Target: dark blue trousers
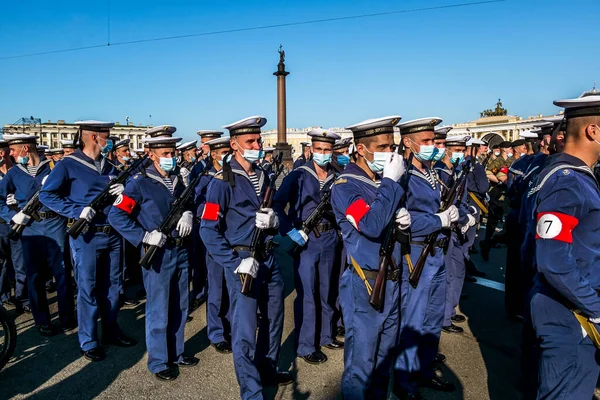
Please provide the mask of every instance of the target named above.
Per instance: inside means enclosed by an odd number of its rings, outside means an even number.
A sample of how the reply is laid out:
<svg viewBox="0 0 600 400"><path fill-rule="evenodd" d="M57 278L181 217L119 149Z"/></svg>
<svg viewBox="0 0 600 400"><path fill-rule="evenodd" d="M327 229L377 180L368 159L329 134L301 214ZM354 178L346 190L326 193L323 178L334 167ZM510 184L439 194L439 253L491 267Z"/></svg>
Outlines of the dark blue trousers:
<svg viewBox="0 0 600 400"><path fill-rule="evenodd" d="M10 281L14 279L15 285L15 298L24 306L29 305L27 281L25 266L23 260L22 245L20 240L12 240L8 239L7 235L10 229L10 225L5 223L0 223L0 256L2 259L2 263L0 266L0 301L7 301L11 296L11 286Z"/></svg>
<svg viewBox="0 0 600 400"><path fill-rule="evenodd" d="M437 246L435 256L429 255L419 282L417 288L413 288L408 281L408 267L403 259L403 270L401 302L401 311L402 315L398 345L399 353L395 363L396 383L402 386L410 395L418 392L418 379L432 374L432 364L438 350L439 342L444 314L446 284L446 274L443 250ZM422 246L416 245L411 245L411 258L414 266L422 250Z"/></svg>
<svg viewBox="0 0 600 400"><path fill-rule="evenodd" d="M216 344L224 341L231 342L230 312L230 307L229 297L225 280L225 274L223 266L219 265L209 254L205 253L205 257L208 277L208 290L206 307L207 317L207 334L211 343Z"/></svg>
<svg viewBox="0 0 600 400"><path fill-rule="evenodd" d="M146 307L146 345L148 353L148 370L154 374L166 370L172 364L180 362L183 355L185 338L184 331L189 306L188 250L183 247L166 246L166 248L159 250L149 270L142 268L143 281L147 296Z"/></svg>
<svg viewBox="0 0 600 400"><path fill-rule="evenodd" d="M89 231L75 239L71 239L71 247L74 253L75 271L78 287L78 306L79 340L81 349L85 351L98 347L97 318L101 315L103 327L103 334L105 339L120 334L117 322L117 316L119 308L119 296L121 277L121 267L122 237L116 233L106 233Z"/></svg>
<svg viewBox="0 0 600 400"><path fill-rule="evenodd" d="M198 224L194 224L192 234L193 244L190 255L190 268L189 275L192 285L192 298L199 299L207 295L207 267L204 256L206 253L205 247L201 239L199 231L200 231Z"/></svg>
<svg viewBox="0 0 600 400"><path fill-rule="evenodd" d="M387 395L391 366L393 361L394 348L397 342L400 320L400 286L398 282L386 281L384 310L380 313L376 311L369 303L369 295L364 283L350 266L343 274L340 284L340 301L344 315L345 332L344 361L344 370L342 378L342 395L344 400L369 398L378 399L386 399ZM374 286L374 281L370 279L370 285Z"/></svg>
<svg viewBox="0 0 600 400"><path fill-rule="evenodd" d="M56 217L32 222L30 226L25 228L21 237L21 241L23 252L23 260L26 268L30 305L36 325L50 325L50 312L45 288L47 279L50 271L55 278L57 287L57 299L61 324L72 323L74 316L74 307L71 282L67 275L64 263L64 241L67 221L64 217Z"/></svg>
<svg viewBox="0 0 600 400"><path fill-rule="evenodd" d="M582 328L571 311L561 303L543 293L537 293L532 296L530 308L532 322L537 338L540 342L539 382L537 394L537 399L586 399L591 399L600 373L600 366L598 362L598 351L589 337L582 332Z"/></svg>
<svg viewBox="0 0 600 400"><path fill-rule="evenodd" d="M446 288L444 317L443 326L450 326L452 322L451 319L456 313L456 308L459 303L464 281L466 270L463 248L459 241L457 234L453 232L449 244L445 257L446 279L447 284Z"/></svg>
<svg viewBox="0 0 600 400"><path fill-rule="evenodd" d="M283 300L284 283L277 263L271 254L264 263L261 263L257 278L253 282L251 296L241 294L241 286L240 276L234 273L235 267L225 267L225 273L231 306L232 347L235 371L240 389L240 395L243 400L263 399L261 377L261 373L270 373L276 367L279 356L283 327L284 311ZM260 307L261 316L260 325L257 332L257 311ZM240 257L247 257L249 253L240 251Z"/></svg>
<svg viewBox="0 0 600 400"><path fill-rule="evenodd" d="M329 344L333 341L332 332L333 319L334 315L333 301L330 297L331 285L338 285L337 277L332 277L332 272L336 259L336 253L338 237L335 229L321 234L319 239L311 232L306 246L294 260L295 286L297 293L294 303L294 317L298 356L307 356L313 353L317 347Z"/></svg>

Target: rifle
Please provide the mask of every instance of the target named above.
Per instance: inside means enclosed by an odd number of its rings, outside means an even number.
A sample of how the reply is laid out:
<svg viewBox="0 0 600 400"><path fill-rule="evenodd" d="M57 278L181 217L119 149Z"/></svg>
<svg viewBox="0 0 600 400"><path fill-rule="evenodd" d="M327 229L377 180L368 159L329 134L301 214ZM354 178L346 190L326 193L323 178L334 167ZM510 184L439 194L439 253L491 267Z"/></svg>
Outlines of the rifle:
<svg viewBox="0 0 600 400"><path fill-rule="evenodd" d="M318 238L321 236L317 228L320 222L323 218L327 210L330 206L331 192L331 186L329 186L329 189L324 192L322 196L320 201L316 207L306 219L302 224L302 230L307 234L312 231L315 237ZM294 247L291 251L293 254L297 254L301 248L296 243Z"/></svg>
<svg viewBox="0 0 600 400"><path fill-rule="evenodd" d="M38 212L41 208L42 204L39 199L41 187L30 199L25 205L22 210L23 213L29 216L34 220L39 221L39 217ZM21 235L26 226L30 224L18 224L14 223L7 235L7 238L17 240Z"/></svg>
<svg viewBox="0 0 600 400"><path fill-rule="evenodd" d="M265 191L261 208L271 208L274 195L276 190L275 187L277 178L282 172L284 167L282 163L283 152L280 152L277 157L273 161L273 169L269 177L269 185ZM262 255L261 246L264 245L264 231L261 229L255 229L251 240L250 251L250 256L258 261L257 255ZM247 274L241 275L242 283L241 293L244 295L249 296L251 292L253 277Z"/></svg>
<svg viewBox="0 0 600 400"><path fill-rule="evenodd" d="M431 233L424 239L422 251L409 276L409 282L413 288L416 288L422 274L425 264L427 258L430 253L434 256L435 252L434 245L439 232L436 231ZM444 193L438 213L445 212L455 201L456 195L466 183L467 175L467 171L470 167L471 159L469 159L452 186Z"/></svg>
<svg viewBox="0 0 600 400"><path fill-rule="evenodd" d="M167 215L160 225L158 231L168 236L175 229L180 218L185 211L187 206L195 194L195 189L201 179L213 166L212 160L208 157L203 171L195 177L185 189L181 195L175 199ZM152 245L147 248L144 255L139 262L141 266L147 269L150 269L150 265L159 247ZM192 165L194 166L201 160L198 160Z"/></svg>
<svg viewBox="0 0 600 400"><path fill-rule="evenodd" d="M115 197L109 193L110 187L116 184L124 184L131 175L138 172L137 170L147 159L148 155L147 154L132 163L130 167L125 170L115 178L110 181L106 188L91 201L89 205L95 212L97 212L113 202ZM88 224L88 221L84 218L79 218L67 231L70 236L75 239L79 236Z"/></svg>
<svg viewBox="0 0 600 400"><path fill-rule="evenodd" d="M393 253L396 242L399 241L402 245L402 253L407 255L410 251L410 232L398 230L396 227L394 215L386 228L383 241L379 253L379 268L369 300L369 304L378 312L382 312L384 307L386 280L387 282L388 267L391 267L392 273L397 274L401 271L397 266L393 258ZM406 203L406 194L408 190L408 183L410 175L409 171L412 164L413 153L411 152L407 163L407 167L402 178L403 184L401 184L405 191L400 204ZM400 146L398 146L398 154L400 154ZM394 278L397 280L398 276Z"/></svg>

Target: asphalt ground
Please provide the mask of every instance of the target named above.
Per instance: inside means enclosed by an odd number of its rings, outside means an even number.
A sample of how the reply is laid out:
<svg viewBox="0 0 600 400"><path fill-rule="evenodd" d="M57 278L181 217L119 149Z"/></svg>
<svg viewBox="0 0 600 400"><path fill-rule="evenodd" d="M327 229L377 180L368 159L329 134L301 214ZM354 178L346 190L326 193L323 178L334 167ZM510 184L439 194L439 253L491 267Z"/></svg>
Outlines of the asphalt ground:
<svg viewBox="0 0 600 400"><path fill-rule="evenodd" d="M146 367L147 356L144 339L144 302L134 308L121 310L118 321L124 332L139 341L137 346L130 348L107 347L107 358L103 362L91 363L82 358L79 350L76 331L47 338L41 337L35 328L30 314L17 315L18 343L13 357L0 375L0 399L148 399L238 399L239 393L231 355L218 354L210 345L206 333L205 305L191 314L195 318L186 326L186 353L197 357L201 360L197 367L182 369L179 378L172 382L160 382L149 373ZM488 276L477 283L466 283L463 291L469 297L461 301L460 312L467 317L462 334L443 334L440 351L448 357L441 369L443 376L457 385L457 391L450 393L442 393L424 389L422 393L426 399L522 399L517 389L520 377L520 323L508 321L504 311L503 272L506 248L492 249L489 263L483 262L478 253L472 256L473 262ZM296 384L284 387L266 389L266 397L270 399L339 399L341 375L343 368L343 351L323 350L330 357L328 362L315 366L294 357L293 300L295 296L290 258L280 251L279 255L285 280L285 325L279 365L281 370L290 370L296 377ZM56 317L56 298L52 296L52 313Z"/></svg>

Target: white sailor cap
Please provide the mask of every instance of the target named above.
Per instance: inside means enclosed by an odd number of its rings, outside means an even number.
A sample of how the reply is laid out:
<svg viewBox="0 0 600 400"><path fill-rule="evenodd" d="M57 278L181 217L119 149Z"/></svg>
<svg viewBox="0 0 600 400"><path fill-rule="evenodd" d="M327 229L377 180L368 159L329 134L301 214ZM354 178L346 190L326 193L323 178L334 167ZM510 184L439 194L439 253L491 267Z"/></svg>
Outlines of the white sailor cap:
<svg viewBox="0 0 600 400"><path fill-rule="evenodd" d="M35 144L37 139L38 138L34 135L20 134L13 134L9 135L4 135L3 138L7 141L9 145L22 144Z"/></svg>
<svg viewBox="0 0 600 400"><path fill-rule="evenodd" d="M130 139L124 139L115 143L114 148L115 150L122 147L129 147L129 145L131 141Z"/></svg>
<svg viewBox="0 0 600 400"><path fill-rule="evenodd" d="M50 148L52 149L47 149L45 152L45 154L51 154L49 155L60 154L64 154L64 149L60 148Z"/></svg>
<svg viewBox="0 0 600 400"><path fill-rule="evenodd" d="M161 125L149 129L145 131L145 134L153 138L164 136L169 136L176 132L177 128L175 126L167 125Z"/></svg>
<svg viewBox="0 0 600 400"><path fill-rule="evenodd" d="M176 148L176 143L181 142L182 138L173 137L169 136L159 136L155 137L147 138L143 139L144 143L147 144L150 149L165 148Z"/></svg>
<svg viewBox="0 0 600 400"><path fill-rule="evenodd" d="M543 122L538 124L536 124L533 126L539 130L534 133L536 133L540 136L547 135L552 135L553 130L555 125L554 123L549 121L548 121Z"/></svg>
<svg viewBox="0 0 600 400"><path fill-rule="evenodd" d="M405 122L398 125L401 135L407 135L425 131L435 131L435 127L441 123L443 119L436 117L429 117L425 118L422 118Z"/></svg>
<svg viewBox="0 0 600 400"><path fill-rule="evenodd" d="M357 139L384 134L394 134L394 127L402 118L400 115L369 119L358 123L357 123L346 128L352 131L355 140Z"/></svg>
<svg viewBox="0 0 600 400"><path fill-rule="evenodd" d="M486 143L482 140L472 137L471 139L466 142L466 145L467 147L476 146L486 145Z"/></svg>
<svg viewBox="0 0 600 400"><path fill-rule="evenodd" d="M177 146L177 150L184 151L190 150L192 149L196 149L196 140L194 140L192 141L183 143Z"/></svg>
<svg viewBox="0 0 600 400"><path fill-rule="evenodd" d="M449 131L453 129L451 126L446 126L448 125L444 126L440 126L435 128L434 132L435 134L434 139L446 139L447 135L448 135Z"/></svg>
<svg viewBox="0 0 600 400"><path fill-rule="evenodd" d="M559 115L557 116L553 116L544 118L543 121L550 122L556 126L560 124L564 121L564 115Z"/></svg>
<svg viewBox="0 0 600 400"><path fill-rule="evenodd" d="M527 140L538 139L538 134L542 132L542 130L540 129L531 129L533 130L525 131L521 132L519 136L520 136L520 138Z"/></svg>
<svg viewBox="0 0 600 400"><path fill-rule="evenodd" d="M451 136L447 137L446 142L446 146L466 146L466 144L471 138L471 136L467 135L453 135L455 136Z"/></svg>
<svg viewBox="0 0 600 400"><path fill-rule="evenodd" d="M275 149L274 147L265 147L267 148L263 148L263 152L266 154L267 153L272 153L276 150Z"/></svg>
<svg viewBox="0 0 600 400"><path fill-rule="evenodd" d="M335 150L343 149L348 147L349 148L352 143L352 139L350 138L342 138L344 139L339 139L335 141L333 148Z"/></svg>
<svg viewBox="0 0 600 400"><path fill-rule="evenodd" d="M307 135L311 137L312 142L324 142L334 144L336 140L340 139L340 135L331 131L324 129L320 128L316 128L309 131Z"/></svg>
<svg viewBox="0 0 600 400"><path fill-rule="evenodd" d="M106 121L90 120L81 120L73 122L75 125L79 125L80 129L88 131L103 132L108 131L115 126L115 123Z"/></svg>
<svg viewBox="0 0 600 400"><path fill-rule="evenodd" d="M230 138L237 135L261 133L261 128L266 124L267 120L264 116L251 116L224 126L223 125L223 129L227 129L230 133Z"/></svg>
<svg viewBox="0 0 600 400"><path fill-rule="evenodd" d="M37 148L38 151L45 151L49 149L49 146L43 145L38 145Z"/></svg>
<svg viewBox="0 0 600 400"><path fill-rule="evenodd" d="M226 137L221 137L213 139L204 143L204 144L209 146L210 150L214 150L222 148L230 148L230 137L228 136L224 136Z"/></svg>
<svg viewBox="0 0 600 400"><path fill-rule="evenodd" d="M195 133L203 139L208 138L217 138L222 137L223 133L222 131L214 130L199 130Z"/></svg>
<svg viewBox="0 0 600 400"><path fill-rule="evenodd" d="M61 145L63 149L68 148L70 148L75 149L76 147L73 142L74 141L68 140L61 140Z"/></svg>
<svg viewBox="0 0 600 400"><path fill-rule="evenodd" d="M592 95L573 99L557 100L553 103L559 107L565 108L565 117L567 118L591 116L600 116L600 95Z"/></svg>
<svg viewBox="0 0 600 400"><path fill-rule="evenodd" d="M44 153L47 155L49 155L53 153L55 149L48 148L44 149L38 148L38 151L44 150Z"/></svg>

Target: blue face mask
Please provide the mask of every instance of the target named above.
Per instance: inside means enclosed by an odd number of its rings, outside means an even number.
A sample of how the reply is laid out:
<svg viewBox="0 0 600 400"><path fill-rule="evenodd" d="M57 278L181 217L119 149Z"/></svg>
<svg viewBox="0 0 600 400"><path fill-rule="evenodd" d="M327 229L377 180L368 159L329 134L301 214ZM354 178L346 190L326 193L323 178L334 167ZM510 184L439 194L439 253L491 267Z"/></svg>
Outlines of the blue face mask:
<svg viewBox="0 0 600 400"><path fill-rule="evenodd" d="M415 153L415 157L421 161L433 161L436 155L439 151L434 145L420 145L420 149L418 153ZM416 144L415 142L411 140L414 144Z"/></svg>
<svg viewBox="0 0 600 400"><path fill-rule="evenodd" d="M341 165L342 166L346 166L350 161L350 157L346 155L338 155L337 158L337 163Z"/></svg>
<svg viewBox="0 0 600 400"><path fill-rule="evenodd" d="M190 162L193 163L196 161L196 157L191 157L191 158Z"/></svg>
<svg viewBox="0 0 600 400"><path fill-rule="evenodd" d="M177 163L177 159L175 158L166 158L160 157L159 161L159 165L162 170L166 172L171 172L175 167Z"/></svg>
<svg viewBox="0 0 600 400"><path fill-rule="evenodd" d="M326 166L331 160L332 155L330 154L313 153L313 159L316 164L322 167Z"/></svg>
<svg viewBox="0 0 600 400"><path fill-rule="evenodd" d="M253 163L257 162L259 159L263 158L264 154L262 150L255 150L245 149L243 155L242 153L243 158L247 160L248 162Z"/></svg>
<svg viewBox="0 0 600 400"><path fill-rule="evenodd" d="M17 163L23 165L27 165L29 160L29 156L27 154L24 156L20 156L20 154L17 158Z"/></svg>
<svg viewBox="0 0 600 400"><path fill-rule="evenodd" d="M451 158L451 162L453 163L457 163L455 162L461 163L464 159L464 153L460 152L453 152Z"/></svg>
<svg viewBox="0 0 600 400"><path fill-rule="evenodd" d="M110 139L106 139L106 142L104 146L101 146L101 150L100 148L101 154L105 156L112 151L113 147L113 141Z"/></svg>
<svg viewBox="0 0 600 400"><path fill-rule="evenodd" d="M373 154L374 158L372 162L365 159L369 168L370 168L372 172L377 173L383 171L385 164L390 156L392 152L375 152L373 153L365 149L368 153Z"/></svg>
<svg viewBox="0 0 600 400"><path fill-rule="evenodd" d="M128 163L130 161L130 157L124 156L123 155L122 159L124 163Z"/></svg>
<svg viewBox="0 0 600 400"><path fill-rule="evenodd" d="M438 152L434 155L434 157L433 161L439 161L444 157L446 150L446 148L437 148Z"/></svg>

